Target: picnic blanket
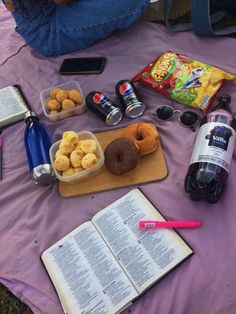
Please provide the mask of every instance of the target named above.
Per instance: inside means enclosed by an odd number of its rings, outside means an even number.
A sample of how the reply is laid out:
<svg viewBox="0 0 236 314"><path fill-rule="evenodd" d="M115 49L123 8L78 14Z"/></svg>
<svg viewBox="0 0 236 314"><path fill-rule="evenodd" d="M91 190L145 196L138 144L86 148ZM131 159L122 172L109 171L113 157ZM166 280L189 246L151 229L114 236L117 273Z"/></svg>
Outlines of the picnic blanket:
<svg viewBox="0 0 236 314"><path fill-rule="evenodd" d="M148 291L123 313L174 314L207 314L211 313L232 314L236 312L236 278L235 274L236 256L236 175L236 157L234 152L229 175L227 187L221 199L217 204L211 205L204 202L193 202L184 191L184 180L197 133L181 126L175 119L164 123L157 123L169 175L163 180L141 185L140 188L167 219L176 219L201 220L202 228L189 230L179 229L179 232L194 250L195 254ZM2 134L4 140L3 161L3 179L0 183L0 281L32 309L35 314L59 314L63 312L51 282L40 260L41 253L47 248L82 223L91 219L94 214L128 192L132 187L124 188L65 199L58 195L58 183L48 187L38 186L31 182L23 141L25 123L22 121L6 129ZM39 96L41 90L75 79L80 83L85 95L92 90L100 91L115 100L115 84L122 79L131 78L152 60L165 51L172 50L236 73L235 38L199 38L191 33L170 34L164 26L141 20L126 31L119 31L89 48L65 57L105 56L108 60L104 71L101 75L60 76L58 72L61 63L65 56L45 58L32 51L15 32L13 19L0 3L0 36L1 40L0 67L0 88L13 84L20 84L32 107L39 117L53 141L65 130L89 130L93 132L111 130L89 110L81 116L76 116L57 122L50 122L43 114ZM143 116L135 120L123 119L118 127L125 126L134 121L156 122L152 115L157 105L164 104L171 104L180 109L186 108L142 86L137 87L146 105L146 110ZM226 82L221 91L230 93L232 100L232 110L236 115L236 86L234 82Z"/></svg>

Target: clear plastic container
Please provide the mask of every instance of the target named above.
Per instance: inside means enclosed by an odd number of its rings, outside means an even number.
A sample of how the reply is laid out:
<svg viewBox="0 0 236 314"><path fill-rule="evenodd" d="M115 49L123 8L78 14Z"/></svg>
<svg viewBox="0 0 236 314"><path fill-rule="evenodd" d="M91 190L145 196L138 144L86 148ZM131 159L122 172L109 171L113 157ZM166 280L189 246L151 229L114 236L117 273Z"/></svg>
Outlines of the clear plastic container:
<svg viewBox="0 0 236 314"><path fill-rule="evenodd" d="M51 147L49 152L50 154L51 163L54 170L55 174L58 179L58 180L69 183L73 183L78 181L82 181L94 176L98 174L102 168L102 167L104 163L104 154L102 149L95 135L89 131L82 131L77 133L79 137L79 139L83 140L88 139L92 139L96 141L97 145L97 149L95 153L99 160L95 165L88 169L86 169L81 172L75 174L71 176L65 176L67 177L62 176L62 172L55 169L53 165L55 159L55 155L59 147L61 140L58 141L54 143Z"/></svg>
<svg viewBox="0 0 236 314"><path fill-rule="evenodd" d="M84 95L82 90L78 82L74 81L70 81L65 83L51 87L40 92L40 98L43 111L46 117L50 120L55 122L56 121L62 120L71 116L78 115L79 115L86 111L87 107L85 101ZM78 105L74 108L59 112L52 115L50 115L49 111L46 105L46 101L50 96L50 90L54 88L58 88L67 90L71 90L74 89L79 90L83 98L83 101L81 105Z"/></svg>

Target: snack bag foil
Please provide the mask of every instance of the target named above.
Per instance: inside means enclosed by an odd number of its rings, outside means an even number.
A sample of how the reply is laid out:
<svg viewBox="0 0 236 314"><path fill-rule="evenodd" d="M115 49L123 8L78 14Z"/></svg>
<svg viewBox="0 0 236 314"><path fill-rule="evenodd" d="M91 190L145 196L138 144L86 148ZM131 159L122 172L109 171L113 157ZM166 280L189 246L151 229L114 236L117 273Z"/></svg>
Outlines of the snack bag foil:
<svg viewBox="0 0 236 314"><path fill-rule="evenodd" d="M183 55L171 51L167 51L147 66L132 79L132 83L138 81L145 86L149 87L176 101L202 110L207 111L215 95L219 90L225 80L235 80L236 76L208 64L195 60L189 58Z"/></svg>

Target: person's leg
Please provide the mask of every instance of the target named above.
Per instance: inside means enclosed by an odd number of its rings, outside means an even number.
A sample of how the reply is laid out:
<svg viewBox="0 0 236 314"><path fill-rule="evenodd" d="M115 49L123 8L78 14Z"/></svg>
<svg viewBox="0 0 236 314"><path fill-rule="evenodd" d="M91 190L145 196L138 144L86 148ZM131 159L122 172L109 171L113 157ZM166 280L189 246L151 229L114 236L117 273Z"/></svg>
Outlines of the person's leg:
<svg viewBox="0 0 236 314"><path fill-rule="evenodd" d="M16 31L20 34L27 44L31 47L36 51L43 55L59 55L58 42L56 36L56 24L53 17L55 13L57 7L53 0L21 0L17 2L14 0L14 10L12 13L13 18L15 19L16 25Z"/></svg>
<svg viewBox="0 0 236 314"><path fill-rule="evenodd" d="M32 9L35 14L35 19L30 19L26 17L22 18L19 14L15 13L15 17L17 24L16 29L31 47L40 53L48 56L64 54L90 46L97 41L110 35L113 31L127 28L139 18L143 13L150 0L78 0L69 5L55 6L51 0L51 4L46 8L39 10L39 4L35 5L37 7Z"/></svg>
<svg viewBox="0 0 236 314"><path fill-rule="evenodd" d="M87 47L99 40L106 37L116 30L119 30L127 28L139 18L143 13L150 0L78 0L71 4L64 7L62 6L57 9L56 13L58 42L60 43L60 52L65 53Z"/></svg>

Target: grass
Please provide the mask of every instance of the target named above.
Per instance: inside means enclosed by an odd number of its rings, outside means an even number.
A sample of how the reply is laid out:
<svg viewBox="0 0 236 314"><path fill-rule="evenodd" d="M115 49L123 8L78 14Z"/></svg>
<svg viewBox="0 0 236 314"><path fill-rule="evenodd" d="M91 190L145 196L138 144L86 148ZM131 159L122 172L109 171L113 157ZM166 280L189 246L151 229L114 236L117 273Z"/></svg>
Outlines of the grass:
<svg viewBox="0 0 236 314"><path fill-rule="evenodd" d="M28 306L27 306L23 303L17 298L4 286L0 283L0 314L31 314L33 313Z"/></svg>

